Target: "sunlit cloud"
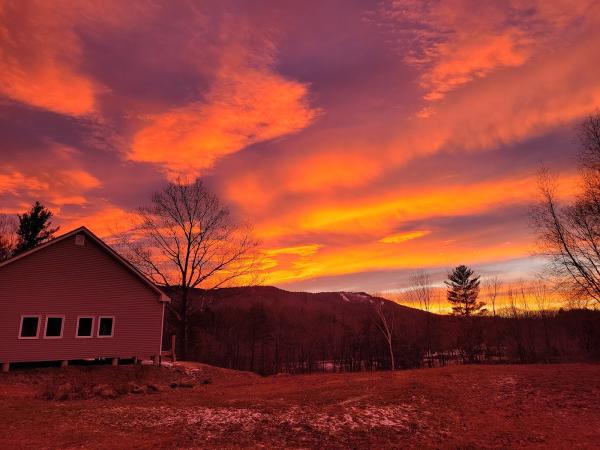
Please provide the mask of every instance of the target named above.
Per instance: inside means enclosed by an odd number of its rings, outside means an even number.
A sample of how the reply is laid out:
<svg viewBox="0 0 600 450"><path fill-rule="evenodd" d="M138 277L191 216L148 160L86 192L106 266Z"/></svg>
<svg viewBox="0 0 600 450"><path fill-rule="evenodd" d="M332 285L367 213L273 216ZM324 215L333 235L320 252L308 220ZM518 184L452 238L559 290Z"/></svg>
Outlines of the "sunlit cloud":
<svg viewBox="0 0 600 450"><path fill-rule="evenodd" d="M29 208L34 201L41 201L47 206L53 208L56 216L65 206L78 207L87 205L89 201L88 197L89 193L101 187L102 183L98 178L81 166L79 159L82 155L75 149L48 143L48 148L44 154L49 158L38 161L31 161L28 167L16 168L12 163L4 164L0 169L0 197L5 211L20 212Z"/></svg>
<svg viewBox="0 0 600 450"><path fill-rule="evenodd" d="M64 15L68 11L66 3L44 2L16 2L2 1L0 5L0 93L14 100L35 107L66 115L79 116L91 113L95 108L95 92L98 87L95 82L82 71L80 65L82 51L79 39L72 29L69 18Z"/></svg>
<svg viewBox="0 0 600 450"><path fill-rule="evenodd" d="M11 194L15 195L24 190L38 192L48 188L48 183L42 181L36 178L27 177L22 173L16 170L11 170L11 167L5 167L6 172L0 174L0 194Z"/></svg>
<svg viewBox="0 0 600 450"><path fill-rule="evenodd" d="M427 235L432 232L428 230L416 230L418 231L413 231L398 233L391 235L385 237L379 240L379 242L389 244L398 244L410 240L419 238Z"/></svg>
<svg viewBox="0 0 600 450"><path fill-rule="evenodd" d="M110 238L116 234L127 231L135 219L130 211L107 202L100 202L96 205L88 205L75 213L63 213L61 219L61 225L64 231L68 231L84 225L91 229L94 233L101 237Z"/></svg>
<svg viewBox="0 0 600 450"><path fill-rule="evenodd" d="M274 69L274 59L268 41L258 55L255 50L245 48L243 43L224 47L218 70L208 92L202 95L202 99L160 114L148 117L149 125L136 134L128 159L158 164L173 178L181 175L195 177L214 165L217 160L227 155L235 153L252 144L277 138L294 133L308 126L319 112L308 104L308 85L279 75Z"/></svg>
<svg viewBox="0 0 600 450"><path fill-rule="evenodd" d="M424 99L430 101L441 100L448 93L475 80L483 78L499 70L523 65L541 48L555 45L568 30L574 31L589 18L594 2L585 0L580 2L514 1L504 3L463 0L420 2L409 0L393 0L383 4L380 12L382 18L396 38L406 62L422 70L420 85L425 90Z"/></svg>
<svg viewBox="0 0 600 450"><path fill-rule="evenodd" d="M321 246L317 244L306 245L280 248L265 250L264 253L269 256L273 256L285 254L293 255L306 256L314 255Z"/></svg>

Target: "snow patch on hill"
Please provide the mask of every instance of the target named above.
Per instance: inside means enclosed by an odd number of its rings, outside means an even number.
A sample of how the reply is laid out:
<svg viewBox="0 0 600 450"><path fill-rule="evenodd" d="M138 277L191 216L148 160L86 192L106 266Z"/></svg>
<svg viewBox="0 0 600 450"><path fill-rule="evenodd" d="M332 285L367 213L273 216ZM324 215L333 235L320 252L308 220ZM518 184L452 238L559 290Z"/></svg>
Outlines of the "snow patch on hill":
<svg viewBox="0 0 600 450"><path fill-rule="evenodd" d="M369 295L365 293L361 292L341 292L339 293L343 300L347 302L367 302L373 303L373 298Z"/></svg>

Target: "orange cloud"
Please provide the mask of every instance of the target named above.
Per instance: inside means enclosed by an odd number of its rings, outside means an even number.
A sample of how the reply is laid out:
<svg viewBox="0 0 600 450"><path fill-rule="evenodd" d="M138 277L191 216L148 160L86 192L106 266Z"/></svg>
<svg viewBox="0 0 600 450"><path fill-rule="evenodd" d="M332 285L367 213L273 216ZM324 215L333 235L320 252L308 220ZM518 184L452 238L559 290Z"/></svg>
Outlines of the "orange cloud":
<svg viewBox="0 0 600 450"><path fill-rule="evenodd" d="M194 178L204 170L213 166L216 160L256 143L273 139L297 132L310 124L318 114L318 110L311 108L308 103L308 86L275 73L273 66L273 55L256 52L237 43L222 49L221 67L217 71L215 80L203 99L167 112L149 117L149 125L136 134L128 158L132 160L160 164L172 178L181 175ZM270 52L268 47L263 51Z"/></svg>
<svg viewBox="0 0 600 450"><path fill-rule="evenodd" d="M390 193L361 199L357 197L347 203L327 201L305 206L269 222L257 222L257 229L266 243L293 238L300 233L332 233L339 237L331 244L322 246L308 257L292 257L271 262L265 269L266 282L283 284L317 277L336 276L378 270L391 270L438 266L449 266L466 261L470 264L481 264L530 256L533 246L530 233L506 235L502 240L496 230L488 227L466 233L456 230L449 240L447 234L437 234L428 229L388 234L395 228L417 221L426 221L432 218L487 214L501 207L530 204L537 191L536 177L527 176L461 185L442 186L436 189L409 191L406 187ZM560 178L560 199L571 199L578 187L579 179L575 172Z"/></svg>
<svg viewBox="0 0 600 450"><path fill-rule="evenodd" d="M6 173L0 173L0 194L11 194L16 195L24 190L29 191L41 191L49 188L49 184L36 178L27 177L21 172L9 167L5 167Z"/></svg>
<svg viewBox="0 0 600 450"><path fill-rule="evenodd" d="M427 235L425 230L418 230L411 234L393 234L398 227L416 221L421 221L434 217L453 217L482 214L504 206L529 204L537 193L537 180L533 175L460 185L450 185L424 190L420 188L412 190L408 187L395 188L383 195L379 193L363 196L355 195L351 200L345 201L330 199L324 199L318 202L308 202L278 215L261 220L256 219L256 231L268 246L270 242L292 237L300 233L332 233L338 236L372 236L372 241L387 246L394 241L423 239ZM576 190L578 185L577 174L572 174L561 177L561 195L565 198L570 198ZM387 242L382 242L383 235Z"/></svg>
<svg viewBox="0 0 600 450"><path fill-rule="evenodd" d="M379 240L379 242L389 244L396 244L426 236L431 233L431 231L425 230L416 230L418 231L413 231L393 234L385 237Z"/></svg>
<svg viewBox="0 0 600 450"><path fill-rule="evenodd" d="M133 223L133 216L127 210L111 204L108 202L104 201L92 206L86 206L75 213L65 214L61 214L59 222L63 230L67 231L78 227L84 225L90 229L101 237L109 238L116 233L126 231L129 224Z"/></svg>
<svg viewBox="0 0 600 450"><path fill-rule="evenodd" d="M540 49L555 45L557 38L569 32L571 27L580 27L581 23L594 15L591 10L595 3L590 0L576 2L556 1L525 1L517 0L506 3L496 2L481 2L474 0L460 0L425 2L413 2L409 0L395 0L384 4L380 12L383 21L387 23L391 32L410 44L400 49L406 62L422 70L420 84L426 91L424 99L430 101L441 100L449 92L478 79L483 78L499 70L523 65Z"/></svg>
<svg viewBox="0 0 600 450"><path fill-rule="evenodd" d="M20 212L29 207L33 201L40 200L47 206L51 207L57 216L60 212L62 207L67 205L83 206L88 203L88 193L102 186L101 181L86 170L81 167L78 160L80 153L71 147L56 146L48 150L49 160L37 161L32 161L30 165L19 170L9 164L0 169L0 194L5 198L5 209Z"/></svg>
<svg viewBox="0 0 600 450"><path fill-rule="evenodd" d="M365 153L365 149L346 149L342 151L333 151L324 144L324 149L317 153L310 154L293 161L288 161L280 170L281 183L288 192L312 192L335 188L352 187L366 183L375 178L381 171L381 163L371 156Z"/></svg>
<svg viewBox="0 0 600 450"><path fill-rule="evenodd" d="M67 4L52 2L14 2L2 1L0 5L0 93L12 99L34 107L45 109L62 114L78 116L92 113L95 108L95 92L98 88L95 82L81 71L79 64L81 57L81 43L72 28L72 21Z"/></svg>

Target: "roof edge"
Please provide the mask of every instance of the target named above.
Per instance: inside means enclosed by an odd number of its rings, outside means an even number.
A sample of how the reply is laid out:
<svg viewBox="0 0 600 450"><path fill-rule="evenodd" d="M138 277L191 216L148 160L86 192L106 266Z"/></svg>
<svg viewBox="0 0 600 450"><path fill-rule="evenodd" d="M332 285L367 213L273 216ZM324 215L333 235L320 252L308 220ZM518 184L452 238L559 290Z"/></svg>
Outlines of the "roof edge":
<svg viewBox="0 0 600 450"><path fill-rule="evenodd" d="M25 257L42 249L64 240L79 233L83 233L87 235L102 248L128 269L159 295L159 301L168 303L172 300L159 288L126 259L101 239L92 232L86 226L81 226L73 230L63 234L55 238L7 260L1 263L0 264L0 268Z"/></svg>

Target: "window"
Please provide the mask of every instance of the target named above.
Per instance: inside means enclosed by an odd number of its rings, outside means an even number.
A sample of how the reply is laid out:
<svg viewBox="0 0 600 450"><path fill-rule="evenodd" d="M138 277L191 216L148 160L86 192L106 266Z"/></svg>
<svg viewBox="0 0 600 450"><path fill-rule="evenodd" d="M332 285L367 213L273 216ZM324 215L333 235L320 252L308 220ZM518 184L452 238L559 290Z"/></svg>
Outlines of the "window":
<svg viewBox="0 0 600 450"><path fill-rule="evenodd" d="M78 318L76 337L79 338L89 338L93 337L93 331L94 317L86 317L82 316Z"/></svg>
<svg viewBox="0 0 600 450"><path fill-rule="evenodd" d="M113 331L114 325L114 317L105 316L101 316L99 319L98 333L98 337L112 337L114 330Z"/></svg>
<svg viewBox="0 0 600 450"><path fill-rule="evenodd" d="M40 316L22 316L21 321L19 333L19 339L37 339L39 336L39 330Z"/></svg>
<svg viewBox="0 0 600 450"><path fill-rule="evenodd" d="M54 315L48 315L46 318L45 334L44 335L45 338L62 338L63 334L64 316Z"/></svg>

